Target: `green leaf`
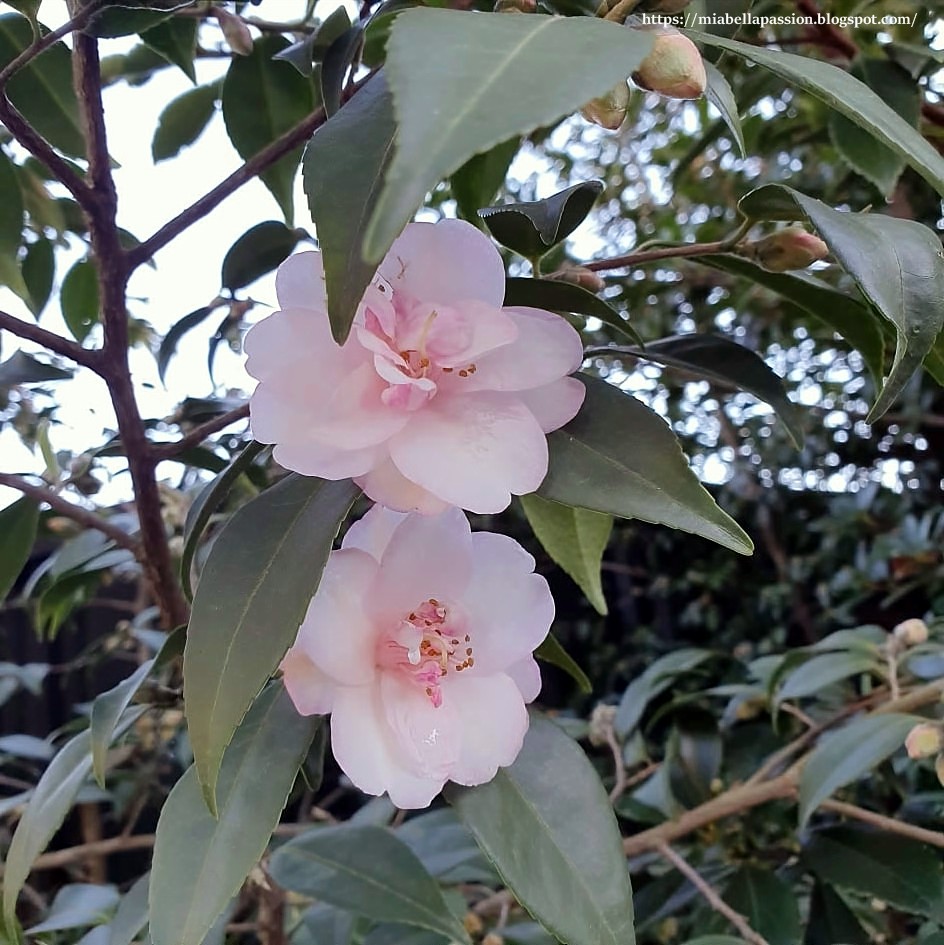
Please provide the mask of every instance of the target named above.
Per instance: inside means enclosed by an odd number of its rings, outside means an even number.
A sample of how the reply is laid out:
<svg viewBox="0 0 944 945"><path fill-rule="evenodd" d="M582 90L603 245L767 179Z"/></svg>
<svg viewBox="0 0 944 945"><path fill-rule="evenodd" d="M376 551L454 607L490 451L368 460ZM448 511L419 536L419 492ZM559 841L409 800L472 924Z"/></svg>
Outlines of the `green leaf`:
<svg viewBox="0 0 944 945"><path fill-rule="evenodd" d="M630 945L634 944L632 892L615 816L597 772L577 744L550 720L533 717L521 752L512 766L500 769L492 781L470 789L448 784L445 795L519 902L560 941L575 945Z"/></svg>
<svg viewBox="0 0 944 945"><path fill-rule="evenodd" d="M23 240L24 208L22 194L16 168L4 149L0 147L0 254L8 257L15 263Z"/></svg>
<svg viewBox="0 0 944 945"><path fill-rule="evenodd" d="M548 435L549 472L537 493L546 498L568 505L678 528L710 539L741 554L750 554L754 548L749 538L731 518L720 509L689 468L675 436L661 418L638 400L603 381L584 375L580 377L587 390L586 400L576 418L563 428ZM638 448L638 443L646 443L645 451Z"/></svg>
<svg viewBox="0 0 944 945"><path fill-rule="evenodd" d="M7 0L7 4L19 13L25 16L38 27L37 18L42 0Z"/></svg>
<svg viewBox="0 0 944 945"><path fill-rule="evenodd" d="M870 133L873 137L897 153L940 193L944 193L944 160L930 143L913 127L884 102L869 88L838 67L816 59L743 43L714 35L684 31L693 39L731 52L770 71L788 82L805 90Z"/></svg>
<svg viewBox="0 0 944 945"><path fill-rule="evenodd" d="M536 536L552 559L575 581L597 612L604 616L608 613L601 582L601 560L613 528L613 520L611 516L583 509L566 506L532 494L520 497L524 512Z"/></svg>
<svg viewBox="0 0 944 945"><path fill-rule="evenodd" d="M397 15L387 46L386 68L401 130L397 150L363 239L365 259L378 264L425 196L440 181L458 170L468 159L516 136L550 124L604 93L635 70L652 48L652 35L593 17L491 16L440 9L411 9ZM535 81L542 75L553 62L553 81Z"/></svg>
<svg viewBox="0 0 944 945"><path fill-rule="evenodd" d="M41 362L29 354L21 350L16 350L10 358L0 364L0 389L21 385L49 382L70 379L74 372Z"/></svg>
<svg viewBox="0 0 944 945"><path fill-rule="evenodd" d="M355 25L346 30L332 42L324 54L320 74L322 94L326 114L330 117L337 113L341 106L341 94L345 78L356 61L363 46L363 26Z"/></svg>
<svg viewBox="0 0 944 945"><path fill-rule="evenodd" d="M627 320L607 302L584 288L575 284L557 280L513 277L506 279L504 306L529 306L555 311L568 312L595 317L641 345L642 340Z"/></svg>
<svg viewBox="0 0 944 945"><path fill-rule="evenodd" d="M72 335L79 343L83 342L100 319L100 304L97 271L95 263L90 259L83 259L74 264L63 279L60 294L60 304L64 320Z"/></svg>
<svg viewBox="0 0 944 945"><path fill-rule="evenodd" d="M91 745L94 776L100 787L104 789L108 746L112 743L116 726L138 690L155 664L156 658L144 662L128 677L111 689L98 695L92 705L90 720Z"/></svg>
<svg viewBox="0 0 944 945"><path fill-rule="evenodd" d="M235 512L213 545L195 595L184 657L184 697L196 769L210 811L216 811L216 782L223 753L245 713L293 641L318 584L338 529L359 490L349 481L328 482L292 474Z"/></svg>
<svg viewBox="0 0 944 945"><path fill-rule="evenodd" d="M150 884L150 934L153 945L201 945L215 921L261 857L283 809L301 763L323 718L300 716L280 682L264 690L238 729L225 755L219 775L218 818L213 818L204 805L195 767L188 768L165 802L158 825Z"/></svg>
<svg viewBox="0 0 944 945"><path fill-rule="evenodd" d="M692 808L710 799L712 795L712 784L719 775L723 758L723 745L717 722L709 712L688 707L677 714L666 755L667 774L671 793L685 807Z"/></svg>
<svg viewBox="0 0 944 945"><path fill-rule="evenodd" d="M116 38L146 31L171 16L174 9L188 4L190 0L112 0L104 9L95 15L84 31L100 38Z"/></svg>
<svg viewBox="0 0 944 945"><path fill-rule="evenodd" d="M107 945L130 945L148 922L148 896L150 877L149 871L137 880L122 897L114 916L109 925L109 940Z"/></svg>
<svg viewBox="0 0 944 945"><path fill-rule="evenodd" d="M10 100L32 126L55 147L73 157L85 158L86 147L76 98L72 82L71 54L64 42L58 41L13 76L5 88ZM28 19L17 14L0 16L0 68L5 66L33 43L33 29ZM43 35L49 31L43 27L39 27Z"/></svg>
<svg viewBox="0 0 944 945"><path fill-rule="evenodd" d="M170 361L176 353L177 346L184 335L204 322L217 309L217 305L205 306L190 313L178 320L168 331L162 340L158 351L157 358L158 371L161 382L165 383L166 372Z"/></svg>
<svg viewBox="0 0 944 945"><path fill-rule="evenodd" d="M712 656L710 651L701 649L683 648L659 658L628 686L620 701L614 723L617 734L622 738L628 736L638 725L649 703L660 694L672 686L677 677L694 669Z"/></svg>
<svg viewBox="0 0 944 945"><path fill-rule="evenodd" d="M908 733L919 720L912 716L895 713L869 715L855 720L841 729L823 738L809 758L801 774L799 790L799 816L802 827L822 801L830 797L837 789L858 779L901 748Z"/></svg>
<svg viewBox="0 0 944 945"><path fill-rule="evenodd" d="M51 295L55 271L55 257L52 242L43 236L28 245L22 264L22 276L29 295L27 303L34 316L38 319Z"/></svg>
<svg viewBox="0 0 944 945"><path fill-rule="evenodd" d="M793 443L799 448L803 441L803 435L800 410L789 399L781 378L753 351L722 336L713 334L692 334L669 337L648 342L644 349L613 348L616 352L678 368L701 377L754 394L759 399L769 404L783 421Z"/></svg>
<svg viewBox="0 0 944 945"><path fill-rule="evenodd" d="M771 945L796 945L802 935L797 900L792 888L772 872L749 866L740 869L727 885L723 898L736 911L745 917L749 926L757 932Z"/></svg>
<svg viewBox="0 0 944 945"><path fill-rule="evenodd" d="M831 886L818 882L814 886L810 900L809 918L802 945L834 945L839 942L855 945L870 945L871 939L852 911Z"/></svg>
<svg viewBox="0 0 944 945"><path fill-rule="evenodd" d="M889 197L906 165L905 159L898 153L884 146L877 144L873 135L854 121L833 111L828 120L829 135L840 156L858 173L874 184L885 197ZM867 85L898 115L914 129L919 126L921 99L919 88L904 68L885 58L873 58L860 56L849 70L850 74Z"/></svg>
<svg viewBox="0 0 944 945"><path fill-rule="evenodd" d="M197 42L198 21L195 17L173 16L147 29L141 35L142 41L173 65L177 65L194 84L196 84L194 65Z"/></svg>
<svg viewBox="0 0 944 945"><path fill-rule="evenodd" d="M333 337L340 345L346 341L357 307L377 267L364 259L360 243L362 232L380 189L392 150L396 132L390 94L382 71L372 78L337 115L316 132L306 149L303 160L304 187L312 217L317 229L325 275L329 316Z"/></svg>
<svg viewBox="0 0 944 945"><path fill-rule="evenodd" d="M452 914L436 882L410 848L385 828L346 825L314 829L282 846L271 858L269 868L272 877L280 886L377 921L394 922L438 932L451 940L470 941L461 922Z"/></svg>
<svg viewBox="0 0 944 945"><path fill-rule="evenodd" d="M712 256L697 257L697 262L750 280L776 293L826 324L848 341L859 352L877 385L881 383L884 365L884 340L880 326L864 304L836 290L824 282L808 274L784 273L772 273L748 261L734 256Z"/></svg>
<svg viewBox="0 0 944 945"><path fill-rule="evenodd" d="M221 285L231 293L250 284L263 275L278 267L291 253L298 241L299 235L279 221L267 221L253 226L236 241L227 252L222 264Z"/></svg>
<svg viewBox="0 0 944 945"><path fill-rule="evenodd" d="M64 885L57 893L44 920L25 931L27 935L35 935L48 932L66 930L102 924L110 918L119 901L120 897L114 886L82 883Z"/></svg>
<svg viewBox="0 0 944 945"><path fill-rule="evenodd" d="M0 602L6 599L23 569L27 563L36 537L39 519L39 507L35 500L24 496L0 511Z"/></svg>
<svg viewBox="0 0 944 945"><path fill-rule="evenodd" d="M152 142L152 158L155 163L176 156L182 148L195 142L204 130L215 113L215 106L221 90L217 82L189 90L171 101L162 111Z"/></svg>
<svg viewBox="0 0 944 945"><path fill-rule="evenodd" d="M574 679L583 693L588 694L592 692L592 684L589 678L583 670L550 632L534 653L536 658L556 666L564 671Z"/></svg>
<svg viewBox="0 0 944 945"><path fill-rule="evenodd" d="M747 151L739 116L738 106L732 90L727 80L714 64L706 60L704 62L707 78L706 96L708 100L719 112L723 120L731 132L734 138L742 157L747 157Z"/></svg>
<svg viewBox="0 0 944 945"><path fill-rule="evenodd" d="M567 238L584 220L604 188L600 181L588 181L574 185L543 200L513 203L483 208L478 212L492 236L506 247L530 260L542 257L552 247Z"/></svg>
<svg viewBox="0 0 944 945"><path fill-rule="evenodd" d="M314 60L313 51L316 34L311 32L304 40L295 43L276 53L273 57L273 61L284 61L289 63L303 76L308 77L313 75L314 69Z"/></svg>
<svg viewBox="0 0 944 945"><path fill-rule="evenodd" d="M510 166L516 155L520 146L520 138L515 136L483 153L475 155L462 165L450 178L450 188L457 205L458 216L480 227L482 226L478 211L487 205L495 196L503 186Z"/></svg>
<svg viewBox="0 0 944 945"><path fill-rule="evenodd" d="M287 63L272 60L273 55L290 44L280 35L271 33L255 39L251 55L234 57L225 77L222 89L222 109L227 132L240 157L247 160L310 114L315 106L312 81L302 76ZM293 218L293 186L302 148L294 149L261 173L260 178L272 194L290 226Z"/></svg>
<svg viewBox="0 0 944 945"><path fill-rule="evenodd" d="M933 848L910 838L871 829L847 826L837 826L814 833L802 853L803 865L824 881L869 897L875 897L903 910L929 916L939 922L944 921L944 876L939 855Z"/></svg>
<svg viewBox="0 0 944 945"><path fill-rule="evenodd" d="M15 910L19 894L35 859L45 848L61 825L92 768L90 732L86 730L73 738L61 749L47 767L36 786L29 803L18 824L6 857L3 880L3 911L8 930L16 928ZM115 732L116 739L124 734L145 711L144 707L138 707L125 715Z"/></svg>
<svg viewBox="0 0 944 945"><path fill-rule="evenodd" d="M861 291L879 313L894 325L897 337L895 358L885 384L867 418L870 423L885 413L931 349L944 324L944 307L939 303L944 294L944 260L940 240L931 230L916 222L882 215L845 213L834 210L820 201L781 185L767 185L749 194L740 201L739 208L746 216L777 219L805 217L812 223L845 270L852 276Z"/></svg>
<svg viewBox="0 0 944 945"><path fill-rule="evenodd" d="M806 661L788 676L776 695L777 703L813 695L840 681L869 672L874 672L878 667L878 662L875 656L861 653L847 651L827 654Z"/></svg>

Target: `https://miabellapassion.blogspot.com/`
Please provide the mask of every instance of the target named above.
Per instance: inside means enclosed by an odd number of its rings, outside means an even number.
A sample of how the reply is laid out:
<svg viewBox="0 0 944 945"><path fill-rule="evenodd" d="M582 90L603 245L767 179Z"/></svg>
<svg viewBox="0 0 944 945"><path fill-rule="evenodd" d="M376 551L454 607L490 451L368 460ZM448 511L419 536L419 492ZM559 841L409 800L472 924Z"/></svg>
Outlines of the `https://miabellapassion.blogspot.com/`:
<svg viewBox="0 0 944 945"><path fill-rule="evenodd" d="M642 25L660 25L699 29L721 26L757 26L761 28L775 26L833 26L845 29L870 28L879 29L899 25L914 26L917 20L918 13L840 15L823 12L813 14L793 13L760 15L748 12L703 13L690 10L674 15L655 13L643 13L638 16Z"/></svg>

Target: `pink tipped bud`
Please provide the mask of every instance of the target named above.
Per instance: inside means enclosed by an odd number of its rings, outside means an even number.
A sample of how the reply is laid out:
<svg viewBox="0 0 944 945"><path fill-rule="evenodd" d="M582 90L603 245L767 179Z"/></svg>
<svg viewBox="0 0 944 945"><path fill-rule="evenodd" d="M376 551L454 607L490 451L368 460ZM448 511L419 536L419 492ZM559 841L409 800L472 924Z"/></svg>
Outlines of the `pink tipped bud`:
<svg viewBox="0 0 944 945"><path fill-rule="evenodd" d="M915 646L927 642L929 635L929 631L927 626L923 620L917 618L913 618L904 621L895 626L893 631L894 637L906 646Z"/></svg>
<svg viewBox="0 0 944 945"><path fill-rule="evenodd" d="M573 284L594 293L600 292L606 285L605 280L595 272L582 266L567 266L546 277L547 279Z"/></svg>
<svg viewBox="0 0 944 945"><path fill-rule="evenodd" d="M693 42L673 28L667 27L655 30L655 38L652 50L632 76L633 81L642 88L676 99L694 99L703 96L707 83L707 75L701 55Z"/></svg>
<svg viewBox="0 0 944 945"><path fill-rule="evenodd" d="M212 12L222 31L224 37L231 50L237 55L246 56L251 54L253 46L253 40L252 35L247 25L240 17L221 8L215 7Z"/></svg>
<svg viewBox="0 0 944 945"><path fill-rule="evenodd" d="M920 723L909 732L905 742L905 746L909 757L914 760L926 758L933 756L944 750L944 733L939 725L928 723Z"/></svg>
<svg viewBox="0 0 944 945"><path fill-rule="evenodd" d="M790 226L782 229L762 239L747 245L748 252L768 271L781 272L805 268L815 262L826 258L830 250L824 241L798 226Z"/></svg>
<svg viewBox="0 0 944 945"><path fill-rule="evenodd" d="M581 110L582 117L608 130L618 130L626 117L630 96L630 89L624 80L604 95L594 99L585 105Z"/></svg>
<svg viewBox="0 0 944 945"><path fill-rule="evenodd" d="M496 0L494 12L501 13L534 13L537 9L537 5L536 0Z"/></svg>

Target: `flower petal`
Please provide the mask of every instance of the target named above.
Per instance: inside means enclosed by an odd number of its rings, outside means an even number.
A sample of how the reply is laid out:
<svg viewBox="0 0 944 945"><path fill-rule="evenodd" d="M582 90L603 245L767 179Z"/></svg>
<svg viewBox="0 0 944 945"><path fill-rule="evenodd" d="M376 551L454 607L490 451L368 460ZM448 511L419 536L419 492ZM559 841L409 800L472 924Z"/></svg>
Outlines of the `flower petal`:
<svg viewBox="0 0 944 945"><path fill-rule="evenodd" d="M546 439L534 416L514 394L483 391L451 397L441 396L412 416L409 424L389 441L391 459L403 475L448 503L479 513L496 513L504 510L511 501L511 494L525 494L536 490L546 474L548 457Z"/></svg>
<svg viewBox="0 0 944 945"><path fill-rule="evenodd" d="M253 435L259 442L268 443L276 442L272 457L281 466L307 476L316 476L331 480L338 480L362 475L371 469L380 454L378 447L366 447L362 449L346 450L335 449L311 438L279 443L277 439L261 434L259 424L252 423Z"/></svg>
<svg viewBox="0 0 944 945"><path fill-rule="evenodd" d="M564 377L545 386L530 390L517 392L516 396L525 404L535 417L545 433L551 432L569 423L577 414L582 406L586 391L584 385L576 377Z"/></svg>
<svg viewBox="0 0 944 945"><path fill-rule="evenodd" d="M505 673L512 678L521 693L526 704L533 702L539 694L542 686L542 682L539 665L534 658L528 657L509 666L505 669Z"/></svg>
<svg viewBox="0 0 944 945"><path fill-rule="evenodd" d="M342 542L341 548L357 548L369 554L379 563L386 548L395 530L404 520L406 514L394 511L379 504L375 504L358 520L349 527Z"/></svg>
<svg viewBox="0 0 944 945"><path fill-rule="evenodd" d="M246 370L252 376L260 380L284 376L285 369L309 367L313 361L329 370L333 362L339 362L338 353L342 350L333 345L334 351L327 347L330 337L327 316L320 312L296 308L287 308L275 312L253 325L243 338L243 351L247 355Z"/></svg>
<svg viewBox="0 0 944 945"><path fill-rule="evenodd" d="M387 459L376 466L364 475L355 479L356 484L374 501L395 510L402 512L417 512L427 515L438 514L448 508L448 504L427 490L404 477L391 460Z"/></svg>
<svg viewBox="0 0 944 945"><path fill-rule="evenodd" d="M355 549L344 549L330 554L318 588L300 628L296 643L332 680L349 685L359 685L373 680L375 673L375 652L377 631L364 609L364 603L378 570L377 562L365 552Z"/></svg>
<svg viewBox="0 0 944 945"><path fill-rule="evenodd" d="M396 288L402 288L416 299L447 304L468 299L477 299L500 309L505 289L505 273L500 254L488 238L472 224L460 220L448 219L435 224L415 223L408 225L392 246L380 268L382 275Z"/></svg>
<svg viewBox="0 0 944 945"><path fill-rule="evenodd" d="M280 307L298 307L326 311L326 300L325 279L321 253L316 251L306 251L289 256L279 267L276 276L276 293Z"/></svg>
<svg viewBox="0 0 944 945"><path fill-rule="evenodd" d="M326 714L331 711L336 687L333 681L316 666L300 647L294 645L288 651L282 661L280 668L283 675L283 682L290 698L300 715Z"/></svg>

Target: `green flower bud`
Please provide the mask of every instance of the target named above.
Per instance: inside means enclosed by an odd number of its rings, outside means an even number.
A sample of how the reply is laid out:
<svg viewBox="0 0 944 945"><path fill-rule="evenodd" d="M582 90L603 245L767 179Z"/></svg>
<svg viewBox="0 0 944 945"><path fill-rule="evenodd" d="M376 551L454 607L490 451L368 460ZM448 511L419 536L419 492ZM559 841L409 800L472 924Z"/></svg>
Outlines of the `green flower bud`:
<svg viewBox="0 0 944 945"><path fill-rule="evenodd" d="M701 55L693 42L672 27L662 27L655 30L655 40L652 50L632 76L633 81L641 87L673 99L695 99L703 95L707 84L707 75Z"/></svg>

